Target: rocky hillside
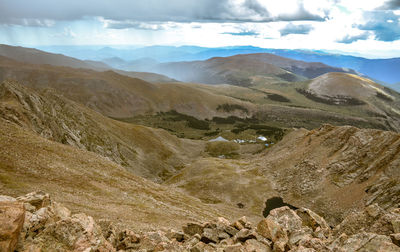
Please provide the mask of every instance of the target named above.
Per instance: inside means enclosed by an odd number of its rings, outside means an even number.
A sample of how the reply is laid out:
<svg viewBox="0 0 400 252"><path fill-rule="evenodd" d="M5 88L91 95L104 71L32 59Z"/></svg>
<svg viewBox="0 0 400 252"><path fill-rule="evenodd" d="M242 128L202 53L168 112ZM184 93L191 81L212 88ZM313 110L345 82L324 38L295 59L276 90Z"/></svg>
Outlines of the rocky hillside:
<svg viewBox="0 0 400 252"><path fill-rule="evenodd" d="M335 227L330 227L322 217L307 208L301 208L294 211L287 207L273 209L267 217L254 226L245 216L233 222L221 217L209 222L191 222L184 225L178 230L157 230L150 232L140 232L118 227L108 220L95 221L92 217L82 213L73 213L62 205L50 199L49 195L41 192L35 192L16 198L5 196L0 196L0 210L4 213L0 217L0 234L4 237L0 243L0 250L5 251L70 251L246 251L250 252L275 251L279 252L290 251L342 251L351 252L355 251L376 252L380 251L391 252L400 251L400 208L385 211L375 204L368 207L365 211L351 214L342 223Z"/></svg>
<svg viewBox="0 0 400 252"><path fill-rule="evenodd" d="M399 206L400 202L400 135L393 132L354 128L356 127L336 127L325 125L318 129L310 131L304 130L298 130L291 133L273 148L267 151L258 161L262 165L261 172L275 183L273 187L293 205L308 207L325 216L330 223L338 223L346 213L353 209L361 209L365 206L377 203L384 208Z"/></svg>
<svg viewBox="0 0 400 252"><path fill-rule="evenodd" d="M400 135L394 132L356 128L348 126L342 127L336 127L329 125L325 125L318 129L310 131L303 129L295 130L288 134L277 144L260 154L238 160L220 159L207 158L194 162L167 181L168 185L173 185L198 198L205 202L217 205L223 204L233 206L240 207L249 213L261 215L265 208L265 202L271 197L280 196L287 202L297 207L308 207L321 215L332 225L337 225L347 213L377 203L383 208L398 207L400 203Z"/></svg>
<svg viewBox="0 0 400 252"><path fill-rule="evenodd" d="M71 101L51 90L34 90L22 86L15 82L7 82L0 83L0 118L7 120L21 126L25 129L36 133L45 138L99 154L126 168L135 174L159 182L174 174L177 170L194 157L198 156L202 148L202 143L178 138L169 134L165 131L119 122L103 116L81 105Z"/></svg>
<svg viewBox="0 0 400 252"><path fill-rule="evenodd" d="M176 228L188 221L197 220L203 221L220 216L236 218L244 214L238 209L221 206L210 206L173 188L157 184L143 178L136 176L130 171L106 158L94 153L48 140L13 123L0 119L0 192L15 197L33 191L41 190L52 193L53 198L75 212L83 212L92 216L96 219L106 218L136 230L153 230L163 227Z"/></svg>

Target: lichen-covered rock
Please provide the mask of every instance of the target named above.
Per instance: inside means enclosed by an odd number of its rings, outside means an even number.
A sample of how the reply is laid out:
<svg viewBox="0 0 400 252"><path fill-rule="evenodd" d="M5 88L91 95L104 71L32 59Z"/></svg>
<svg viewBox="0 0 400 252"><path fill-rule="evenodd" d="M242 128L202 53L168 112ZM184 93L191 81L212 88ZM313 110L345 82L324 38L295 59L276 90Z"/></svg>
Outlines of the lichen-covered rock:
<svg viewBox="0 0 400 252"><path fill-rule="evenodd" d="M3 202L16 201L16 199L10 196L4 195L0 195L0 202Z"/></svg>
<svg viewBox="0 0 400 252"><path fill-rule="evenodd" d="M17 201L28 203L33 206L37 209L39 209L43 207L46 207L50 205L50 198L49 194L45 193L41 191L37 191L39 192L32 192L27 194L23 196L17 197Z"/></svg>
<svg viewBox="0 0 400 252"><path fill-rule="evenodd" d="M187 223L183 228L183 232L188 235L191 236L197 234L201 235L203 233L204 227L203 225L196 223Z"/></svg>
<svg viewBox="0 0 400 252"><path fill-rule="evenodd" d="M329 248L327 246L327 241L322 239L316 238L311 238L309 239L304 239L299 243L299 247L301 247L305 249L312 249L313 251L324 252L330 252Z"/></svg>
<svg viewBox="0 0 400 252"><path fill-rule="evenodd" d="M390 237L393 243L398 246L400 247L400 233L395 233L397 234L391 234Z"/></svg>
<svg viewBox="0 0 400 252"><path fill-rule="evenodd" d="M259 234L273 242L273 247L275 251L285 251L285 249L289 240L288 238L287 231L281 226L276 222L270 219L266 218L259 222L258 227L257 225L257 230Z"/></svg>
<svg viewBox="0 0 400 252"><path fill-rule="evenodd" d="M56 250L59 248L64 248L76 251L116 251L109 242L106 241L102 234L102 230L95 222L93 218L82 213L80 213L58 221L45 227L45 228L38 236L35 240L44 247L49 250Z"/></svg>
<svg viewBox="0 0 400 252"><path fill-rule="evenodd" d="M313 236L320 238L328 238L331 234L331 229L324 219L320 216L309 209L305 208L301 208L296 210L296 214L302 219L302 225L305 226L310 227L313 231Z"/></svg>
<svg viewBox="0 0 400 252"><path fill-rule="evenodd" d="M249 239L247 240L246 240L244 245L247 252L268 252L272 251L272 248L268 246L267 245L260 242L255 239Z"/></svg>
<svg viewBox="0 0 400 252"><path fill-rule="evenodd" d="M384 210L376 205L371 205L361 212L349 215L343 222L335 228L335 232L346 231L339 235L334 233L323 218L309 209L301 208L294 211L286 206L279 208L273 209L267 217L259 222L255 229L245 217L231 223L223 218L201 224L195 223L189 223L183 227L183 231L170 230L165 232L158 230L152 232L136 233L128 229L121 229L107 220L100 220L96 223L93 218L82 213L71 215L71 211L59 204L50 200L45 193L35 193L19 198L22 202L14 201L0 201L0 225L0 246L1 251L11 251L15 249L26 252L55 251L65 252L73 251L82 252L97 251L101 252L116 251L173 251L182 252L186 251L205 252L210 251L225 252L264 252L285 252L289 251L306 252L316 251L320 252L375 251L395 252L400 251L400 233L396 232L399 228L400 209ZM4 243L4 236L9 240L11 236L3 235L5 223L13 218L4 218L6 211L1 211L2 204L17 205L22 209L27 205L32 207L30 211L22 211L19 216L19 229L13 231L12 242ZM17 245L18 235L21 241ZM355 227L359 228L358 232Z"/></svg>
<svg viewBox="0 0 400 252"><path fill-rule="evenodd" d="M225 247L223 251L226 252L246 252L246 251L245 247L241 244L240 243L238 244L230 245Z"/></svg>
<svg viewBox="0 0 400 252"><path fill-rule="evenodd" d="M171 240L175 240L179 242L183 242L183 241L188 239L189 235L188 237L183 231L177 231L173 229L171 229L166 233L166 237Z"/></svg>
<svg viewBox="0 0 400 252"><path fill-rule="evenodd" d="M250 239L256 239L256 232L254 230L250 230L250 229L245 228L241 230L235 235L235 240L242 243Z"/></svg>
<svg viewBox="0 0 400 252"><path fill-rule="evenodd" d="M400 252L400 247L399 247L392 243L390 237L384 235L372 234L374 233L360 232L362 233L355 234L351 236L341 236L328 247L333 251L348 252L356 251L363 252L379 252L383 251L388 252Z"/></svg>
<svg viewBox="0 0 400 252"><path fill-rule="evenodd" d="M9 252L13 252L17 245L18 241L24 222L25 214L25 210L23 204L18 202L12 201L2 201L0 204L0 251Z"/></svg>
<svg viewBox="0 0 400 252"><path fill-rule="evenodd" d="M333 231L335 235L345 233L348 235L352 235L358 233L361 229L367 232L385 235L389 235L392 233L396 233L395 229L400 228L399 223L400 225L400 214L399 210L395 209L389 212L387 212L381 208L377 204L373 204L365 208L365 210L363 211L350 214L344 218L344 219L339 225L335 227ZM396 231L400 233L400 230Z"/></svg>
<svg viewBox="0 0 400 252"><path fill-rule="evenodd" d="M201 241L207 244L210 243L217 243L219 240L218 235L218 231L215 229L208 228L204 228L201 238Z"/></svg>
<svg viewBox="0 0 400 252"><path fill-rule="evenodd" d="M211 252L215 251L215 248L210 245L204 243L200 241L201 242L199 242L194 246L190 249L190 252Z"/></svg>
<svg viewBox="0 0 400 252"><path fill-rule="evenodd" d="M132 249L132 250L135 249L139 248L140 237L132 231L130 230L124 230L118 234L117 239L114 246L115 246L117 250L124 250L124 251Z"/></svg>

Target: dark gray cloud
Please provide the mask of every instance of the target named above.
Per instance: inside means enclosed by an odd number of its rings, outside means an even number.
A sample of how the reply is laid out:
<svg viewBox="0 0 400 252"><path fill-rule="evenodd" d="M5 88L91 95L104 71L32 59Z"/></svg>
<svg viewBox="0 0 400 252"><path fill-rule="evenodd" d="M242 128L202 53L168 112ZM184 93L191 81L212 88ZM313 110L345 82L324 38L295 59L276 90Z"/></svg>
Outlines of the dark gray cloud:
<svg viewBox="0 0 400 252"><path fill-rule="evenodd" d="M271 16L267 8L260 4L261 0L247 0L240 5L231 0L153 0L138 1L128 0L105 0L101 1L97 0L34 0L29 1L25 0L0 0L0 23L24 25L21 21L22 19L33 20L79 20L86 17L102 17L107 20L121 21L154 22L164 22L168 21L181 22L252 22L286 21L305 20L323 20L323 17L309 13L304 7L301 0L297 2L298 8L298 12L288 15L282 15L277 17ZM118 26L123 27L122 23Z"/></svg>
<svg viewBox="0 0 400 252"><path fill-rule="evenodd" d="M280 31L281 36L285 36L291 34L308 34L313 28L312 26L307 24L297 25L290 23L287 25L282 29Z"/></svg>
<svg viewBox="0 0 400 252"><path fill-rule="evenodd" d="M389 1L385 3L385 4L378 8L378 9L385 10L393 10L400 9L400 0L389 0Z"/></svg>
<svg viewBox="0 0 400 252"><path fill-rule="evenodd" d="M113 29L128 29L147 30L152 30L157 31L166 29L166 25L164 25L161 23L147 22L125 21L108 21L106 24L106 28Z"/></svg>
<svg viewBox="0 0 400 252"><path fill-rule="evenodd" d="M258 2L258 0L247 0L243 3L243 7L253 11L258 14L262 16L269 16L269 13L267 9Z"/></svg>
<svg viewBox="0 0 400 252"><path fill-rule="evenodd" d="M369 38L370 36L370 32L364 32L364 33L357 35L354 36L346 35L343 39L337 40L337 42L346 44L350 44L356 41L361 40L365 40Z"/></svg>
<svg viewBox="0 0 400 252"><path fill-rule="evenodd" d="M365 19L368 20L365 24L362 24L357 26L360 30L371 31L374 33L376 40L385 41L394 41L400 39L400 24L399 20L400 16L395 14L393 11L371 11L364 14Z"/></svg>

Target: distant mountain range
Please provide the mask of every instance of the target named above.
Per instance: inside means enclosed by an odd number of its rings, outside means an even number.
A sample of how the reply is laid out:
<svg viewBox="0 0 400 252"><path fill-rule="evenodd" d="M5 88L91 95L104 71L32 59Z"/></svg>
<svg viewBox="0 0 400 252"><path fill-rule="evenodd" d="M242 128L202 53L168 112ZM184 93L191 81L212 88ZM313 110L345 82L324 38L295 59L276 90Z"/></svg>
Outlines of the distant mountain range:
<svg viewBox="0 0 400 252"><path fill-rule="evenodd" d="M157 64L149 70L156 70L163 67L170 71L175 71L179 74L186 73L187 81L196 81L203 83L232 85L211 85L171 82L175 80L164 76L151 73L128 72L114 69L103 71L98 71L81 68L85 61L28 48L4 46L0 46L0 53L13 58L0 56L0 80L16 80L25 86L37 89L52 88L67 98L88 107L109 117L127 119L140 115L162 112L175 111L203 120L229 116L250 117L254 116L263 121L273 121L281 127L303 127L311 129L317 127L322 123L343 124L382 129L400 130L398 117L400 109L399 104L400 94L355 74L351 70L333 67L320 63L309 63L265 53L213 58L205 61L165 63ZM39 64L33 64L34 58L38 58ZM52 61L56 63L63 66L53 66ZM92 60L92 65L101 63ZM331 74L333 72L345 72Z"/></svg>
<svg viewBox="0 0 400 252"><path fill-rule="evenodd" d="M144 58L151 59L161 62L187 61L204 60L214 57L226 57L240 54L263 53L270 53L285 57L308 62L320 62L335 67L341 67L353 69L358 72L394 89L400 90L400 71L398 71L400 64L400 58L380 59L370 59L348 55L336 54L318 50L301 50L279 49L269 49L250 46L235 46L229 47L211 48L192 46L183 46L179 47L169 46L152 46L139 48L137 47L110 47L88 46L84 47L76 46L43 46L37 48L54 53L62 53L69 56L81 59L102 60L117 57L126 62L132 61ZM140 67L122 70L130 70L141 71Z"/></svg>
<svg viewBox="0 0 400 252"><path fill-rule="evenodd" d="M163 63L155 66L151 65L147 71L151 71L172 77L182 81L191 82L195 82L211 84L217 84L226 83L239 86L250 86L254 84L254 79L257 77L267 78L271 81L292 82L305 80L317 77L323 74L331 72L339 72L356 73L353 70L333 67L320 63L311 63L282 57L272 54L262 53L256 54L243 54L227 57L217 57L202 61Z"/></svg>

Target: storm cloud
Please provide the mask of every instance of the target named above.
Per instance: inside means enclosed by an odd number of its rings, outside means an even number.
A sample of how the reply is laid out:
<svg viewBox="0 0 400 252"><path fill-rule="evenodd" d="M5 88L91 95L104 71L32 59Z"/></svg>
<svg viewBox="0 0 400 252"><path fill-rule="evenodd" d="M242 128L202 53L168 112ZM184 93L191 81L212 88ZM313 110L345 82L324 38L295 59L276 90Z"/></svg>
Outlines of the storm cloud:
<svg viewBox="0 0 400 252"><path fill-rule="evenodd" d="M384 5L379 8L379 9L386 10L393 10L400 9L400 0L389 0L389 1L384 4Z"/></svg>
<svg viewBox="0 0 400 252"><path fill-rule="evenodd" d="M39 23L43 20L69 21L78 20L89 17L101 17L107 20L123 21L154 22L164 22L168 21L181 22L224 22L229 21L238 22L242 21L249 22L258 22L308 20L324 20L322 16L308 12L304 7L302 1L293 2L293 4L298 6L298 11L293 13L274 16L269 12L267 7L259 0L245 0L241 2L230 0L167 0L151 0L141 1L119 0L108 1L88 0L61 0L57 1L51 0L40 0L30 1L29 5L26 0L0 0L0 23L24 25L23 19L28 20L36 20L31 23ZM111 25L117 27L119 24ZM119 27L124 26L120 23Z"/></svg>

